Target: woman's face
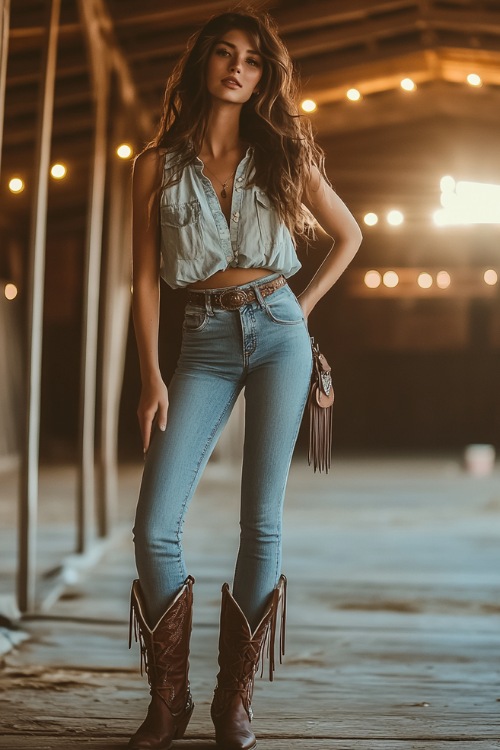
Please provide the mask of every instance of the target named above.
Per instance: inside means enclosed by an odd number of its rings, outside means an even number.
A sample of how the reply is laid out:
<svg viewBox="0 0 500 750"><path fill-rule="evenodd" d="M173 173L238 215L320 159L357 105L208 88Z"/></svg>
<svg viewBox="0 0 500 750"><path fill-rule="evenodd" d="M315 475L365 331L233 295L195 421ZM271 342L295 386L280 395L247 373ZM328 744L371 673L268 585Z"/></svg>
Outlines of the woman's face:
<svg viewBox="0 0 500 750"><path fill-rule="evenodd" d="M249 34L242 30L234 29L224 33L214 46L208 60L206 79L208 91L214 98L224 101L242 105L255 93L263 71L263 59L255 49L255 44Z"/></svg>

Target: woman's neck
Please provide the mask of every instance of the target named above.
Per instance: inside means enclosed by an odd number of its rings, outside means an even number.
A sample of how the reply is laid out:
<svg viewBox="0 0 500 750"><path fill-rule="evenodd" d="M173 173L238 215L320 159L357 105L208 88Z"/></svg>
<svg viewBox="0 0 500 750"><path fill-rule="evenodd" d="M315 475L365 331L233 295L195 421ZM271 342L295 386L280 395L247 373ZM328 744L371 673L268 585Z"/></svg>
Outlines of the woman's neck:
<svg viewBox="0 0 500 750"><path fill-rule="evenodd" d="M215 102L210 114L200 156L204 155L210 158L215 159L220 158L227 154L236 150L241 150L242 146L239 134L239 124L241 108L233 105L227 106L227 104L219 106Z"/></svg>

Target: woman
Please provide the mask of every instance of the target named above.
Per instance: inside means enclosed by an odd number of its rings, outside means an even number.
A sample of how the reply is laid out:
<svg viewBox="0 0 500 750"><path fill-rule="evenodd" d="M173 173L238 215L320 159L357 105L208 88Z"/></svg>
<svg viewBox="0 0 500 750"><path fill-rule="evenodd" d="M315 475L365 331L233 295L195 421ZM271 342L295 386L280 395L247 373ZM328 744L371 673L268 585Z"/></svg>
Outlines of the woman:
<svg viewBox="0 0 500 750"><path fill-rule="evenodd" d="M340 276L357 251L362 237L358 225L325 178L322 154L311 136L310 127L296 112L296 83L290 58L268 15L230 11L212 19L193 37L167 84L163 116L157 137L135 160L133 182L133 312L143 386L138 411L146 459L134 530L138 579L132 586L132 609L148 672L152 698L145 721L130 741L129 748L165 748L183 735L194 706L187 681L193 578L187 574L180 546L184 516L199 479L241 389L245 388L246 416L241 502L240 541L232 592L223 584L219 644L219 671L211 709L218 746L227 750L255 748L256 740L250 726L254 674L268 633L274 638L279 601L284 599L286 580L281 573L281 520L285 485L309 387L312 363L307 321L309 313ZM188 287L181 354L168 391L158 366L159 276L173 288ZM312 215L336 243L305 291L296 298L285 281L300 267L292 237L311 230Z"/></svg>

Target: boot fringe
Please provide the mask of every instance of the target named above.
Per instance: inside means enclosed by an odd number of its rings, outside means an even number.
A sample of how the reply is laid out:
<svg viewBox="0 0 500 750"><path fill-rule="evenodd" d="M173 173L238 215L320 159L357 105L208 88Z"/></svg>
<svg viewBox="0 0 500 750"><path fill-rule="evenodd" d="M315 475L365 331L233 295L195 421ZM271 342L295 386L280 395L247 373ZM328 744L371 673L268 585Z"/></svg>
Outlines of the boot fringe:
<svg viewBox="0 0 500 750"><path fill-rule="evenodd" d="M278 610L280 612L279 661L281 665L285 651L286 613L287 580L285 575L281 575L279 582L272 594L271 609L271 616L268 623L263 641L262 654L265 653L269 663L269 682L274 681L274 673L276 669L276 637L278 617ZM262 658L260 678L263 678L264 666L264 658Z"/></svg>

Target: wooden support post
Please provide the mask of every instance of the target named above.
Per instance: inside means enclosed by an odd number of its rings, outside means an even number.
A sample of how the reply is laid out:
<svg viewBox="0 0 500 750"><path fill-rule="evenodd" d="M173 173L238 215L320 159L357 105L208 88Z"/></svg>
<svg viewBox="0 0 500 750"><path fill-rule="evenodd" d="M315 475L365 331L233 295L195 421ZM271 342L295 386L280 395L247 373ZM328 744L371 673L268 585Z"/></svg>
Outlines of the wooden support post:
<svg viewBox="0 0 500 750"><path fill-rule="evenodd" d="M93 525L95 494L94 448L96 389L96 377L100 274L105 191L107 135L107 110L110 66L108 50L102 39L102 32L92 4L84 0L79 0L78 6L86 36L95 102L95 123L94 148L89 200L84 279L84 301L81 364L79 458L79 472L77 518L77 552L84 553L88 551Z"/></svg>
<svg viewBox="0 0 500 750"><path fill-rule="evenodd" d="M117 157L113 148L109 186L109 219L103 290L103 315L101 389L100 424L99 481L97 511L98 535L104 537L109 533L116 516L118 489L117 454L119 409L122 386L131 298L131 191L130 187L131 167L130 160L124 161ZM113 125L113 147L130 137L133 130L131 125L127 134L127 117L117 101L114 109L116 113Z"/></svg>
<svg viewBox="0 0 500 750"><path fill-rule="evenodd" d="M10 0L0 0L0 173L1 171L2 143L3 137L4 116L6 77L8 51L9 31L10 7Z"/></svg>
<svg viewBox="0 0 500 750"><path fill-rule="evenodd" d="M35 166L33 178L33 200L27 292L27 308L26 427L20 487L19 526L18 598L21 612L35 609L36 579L36 526L37 522L40 407L40 395L45 255L48 185L56 66L60 0L49 0L48 5L49 16L43 62L43 84L40 90L40 99Z"/></svg>
<svg viewBox="0 0 500 750"><path fill-rule="evenodd" d="M89 540L91 515L94 510L94 448L96 369L99 272L101 255L102 221L105 179L106 123L106 106L111 68L115 71L118 94L122 104L134 118L134 131L140 130L141 137L150 137L153 120L150 112L140 101L128 65L115 37L112 18L103 0L79 0L79 10L86 34L96 102L96 140L89 220L88 259L86 275L84 338L82 353L82 367L80 475L78 506L78 551L85 552ZM98 534L102 536L108 533L116 495L117 474L116 457L119 399L120 395L130 302L128 255L125 249L130 241L129 185L122 172L114 174L111 196L109 247L109 263L106 268L101 412L98 416L101 432L100 467L100 489L97 506Z"/></svg>

